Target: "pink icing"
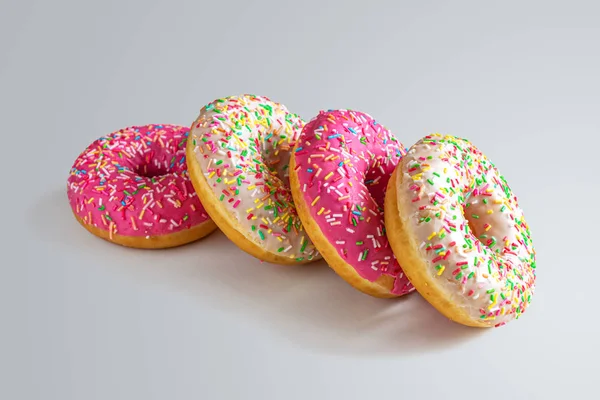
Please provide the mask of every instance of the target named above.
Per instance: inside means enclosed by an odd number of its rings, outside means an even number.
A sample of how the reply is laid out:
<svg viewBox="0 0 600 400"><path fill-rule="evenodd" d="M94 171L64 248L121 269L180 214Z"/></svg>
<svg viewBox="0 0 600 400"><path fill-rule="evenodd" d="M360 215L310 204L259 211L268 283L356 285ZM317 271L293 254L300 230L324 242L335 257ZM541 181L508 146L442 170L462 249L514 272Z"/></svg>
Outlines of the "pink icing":
<svg viewBox="0 0 600 400"><path fill-rule="evenodd" d="M189 128L172 125L146 125L126 128L100 138L92 143L76 160L70 172L67 187L69 202L76 215L85 223L110 232L126 236L160 236L188 229L204 222L209 219L194 190L188 175L185 159L185 150Z"/></svg>
<svg viewBox="0 0 600 400"><path fill-rule="evenodd" d="M405 148L389 131L366 114L354 111L337 110L322 112L304 127L300 141L295 151L296 170L300 187L311 214L323 234L336 249L341 257L364 279L373 282L383 275L388 275L394 278L393 294L401 295L414 290L393 254L385 234L383 204L388 181L400 159L406 154Z"/></svg>

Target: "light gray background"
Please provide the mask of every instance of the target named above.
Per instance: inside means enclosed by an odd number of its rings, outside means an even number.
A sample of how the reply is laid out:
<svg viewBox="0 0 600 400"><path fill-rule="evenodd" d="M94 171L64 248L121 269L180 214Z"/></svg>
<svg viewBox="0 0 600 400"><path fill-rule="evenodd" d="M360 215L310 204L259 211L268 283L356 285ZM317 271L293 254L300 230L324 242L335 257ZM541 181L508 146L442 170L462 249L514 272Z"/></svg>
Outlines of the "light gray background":
<svg viewBox="0 0 600 400"><path fill-rule="evenodd" d="M1 208L0 299L0 399L86 400L103 399L489 399L596 398L600 325L598 321L599 180L596 161L600 156L600 7L596 1L338 1L152 1L2 0L0 11ZM470 138L497 164L517 194L531 226L538 255L538 289L525 318L499 329L479 331L449 323L416 294L400 301L376 300L353 290L322 263L295 268L262 264L240 251L220 233L192 245L169 251L136 251L112 245L87 234L72 218L65 193L68 171L75 157L95 138L125 126L150 123L191 124L201 106L215 98L245 92L267 95L308 119L325 108L354 108L374 115L408 145L434 130Z"/></svg>

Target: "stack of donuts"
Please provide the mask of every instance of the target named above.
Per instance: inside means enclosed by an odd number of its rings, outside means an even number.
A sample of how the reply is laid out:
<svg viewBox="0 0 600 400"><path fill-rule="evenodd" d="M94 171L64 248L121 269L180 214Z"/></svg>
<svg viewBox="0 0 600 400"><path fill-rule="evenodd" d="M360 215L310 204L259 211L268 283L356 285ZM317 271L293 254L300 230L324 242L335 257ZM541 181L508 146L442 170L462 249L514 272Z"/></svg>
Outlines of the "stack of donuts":
<svg viewBox="0 0 600 400"><path fill-rule="evenodd" d="M204 106L191 126L157 125L127 127L98 139L82 152L71 168L67 188L69 201L76 219L92 234L122 246L151 249L175 247L200 239L219 229L242 250L263 261L284 265L308 263L322 259L346 282L368 295L384 298L396 298L417 291L440 312L453 321L473 327L497 327L521 316L530 304L535 286L535 254L529 229L515 195L493 163L469 140L435 133L422 138L408 149L383 125L363 112L347 110L322 111L307 123L284 106L262 96L242 95L218 99Z"/></svg>

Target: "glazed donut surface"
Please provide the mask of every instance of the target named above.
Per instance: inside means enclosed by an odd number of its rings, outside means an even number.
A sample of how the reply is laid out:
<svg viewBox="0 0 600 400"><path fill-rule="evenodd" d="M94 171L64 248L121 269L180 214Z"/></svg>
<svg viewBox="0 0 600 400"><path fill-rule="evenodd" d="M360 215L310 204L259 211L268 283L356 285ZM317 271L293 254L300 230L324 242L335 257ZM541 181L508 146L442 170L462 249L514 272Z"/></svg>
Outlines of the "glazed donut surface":
<svg viewBox="0 0 600 400"><path fill-rule="evenodd" d="M290 153L304 125L300 117L289 112L286 107L263 96L241 95L215 100L201 109L200 114L192 127L188 148L188 156L193 182L207 210L225 234L241 248L259 259L280 264L303 263L319 259L320 256L304 230L296 211L289 186L289 165Z"/></svg>
<svg viewBox="0 0 600 400"><path fill-rule="evenodd" d="M185 158L185 145L189 128L172 125L145 125L125 128L100 138L92 143L76 160L70 172L67 185L69 202L78 221L92 233L110 241L130 247L150 248L173 247L199 239L216 229L196 195L188 176Z"/></svg>
<svg viewBox="0 0 600 400"><path fill-rule="evenodd" d="M386 197L386 223L391 244L411 281L422 295L450 319L471 326L500 326L524 313L530 302L535 288L535 254L529 229L517 200L506 181L491 162L469 141L455 137L434 134L425 137L412 146L394 173Z"/></svg>
<svg viewBox="0 0 600 400"><path fill-rule="evenodd" d="M357 289L376 297L395 297L408 293L414 289L404 274L389 245L385 230L383 212L384 195L391 173L405 152L404 146L384 127L367 114L349 110L331 110L321 113L306 125L294 153L291 178L293 195L303 223L312 239L328 263L340 276Z"/></svg>

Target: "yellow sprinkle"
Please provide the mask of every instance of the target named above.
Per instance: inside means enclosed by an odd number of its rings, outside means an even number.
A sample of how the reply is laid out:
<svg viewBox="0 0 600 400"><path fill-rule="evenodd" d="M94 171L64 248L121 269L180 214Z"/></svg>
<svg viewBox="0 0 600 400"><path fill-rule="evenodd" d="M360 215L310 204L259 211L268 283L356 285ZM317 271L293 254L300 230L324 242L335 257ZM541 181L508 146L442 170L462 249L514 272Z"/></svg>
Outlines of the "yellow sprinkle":
<svg viewBox="0 0 600 400"><path fill-rule="evenodd" d="M485 229L485 231L489 231L490 230L492 226L490 225L488 225Z"/></svg>
<svg viewBox="0 0 600 400"><path fill-rule="evenodd" d="M487 214L491 214L494 212L492 211L494 210L490 209L488 211L487 209Z"/></svg>
<svg viewBox="0 0 600 400"><path fill-rule="evenodd" d="M428 240L430 240L435 236L437 235L437 232L433 232L428 238Z"/></svg>
<svg viewBox="0 0 600 400"><path fill-rule="evenodd" d="M92 198L90 198L87 202L87 204L89 204L93 202L94 200L93 196Z"/></svg>
<svg viewBox="0 0 600 400"><path fill-rule="evenodd" d="M445 268L446 267L442 266L437 273L438 277L439 276L444 272Z"/></svg>
<svg viewBox="0 0 600 400"><path fill-rule="evenodd" d="M253 211L254 208L250 208L246 210L247 215L248 214L252 211Z"/></svg>
<svg viewBox="0 0 600 400"><path fill-rule="evenodd" d="M494 202L494 204L501 204L504 202L500 199L495 199Z"/></svg>
<svg viewBox="0 0 600 400"><path fill-rule="evenodd" d="M333 175L333 172L331 172L327 174L324 179L327 180Z"/></svg>
<svg viewBox="0 0 600 400"><path fill-rule="evenodd" d="M250 185L246 188L249 190L254 190L256 186L254 185Z"/></svg>
<svg viewBox="0 0 600 400"><path fill-rule="evenodd" d="M269 223L267 219L263 217L262 219L261 217L262 222L266 225L269 225ZM274 220L277 221L277 220L278 219Z"/></svg>
<svg viewBox="0 0 600 400"><path fill-rule="evenodd" d="M413 180L415 181L421 179L421 177L422 173L418 173L420 174L417 174L413 176L412 177Z"/></svg>
<svg viewBox="0 0 600 400"><path fill-rule="evenodd" d="M208 178L210 179L215 175L215 171L213 171L209 174Z"/></svg>
<svg viewBox="0 0 600 400"><path fill-rule="evenodd" d="M311 206L313 206L317 203L320 198L320 195L319 195L312 201Z"/></svg>
<svg viewBox="0 0 600 400"><path fill-rule="evenodd" d="M139 220L142 220L145 212L145 209L141 209L143 210L141 211L139 216Z"/></svg>

